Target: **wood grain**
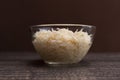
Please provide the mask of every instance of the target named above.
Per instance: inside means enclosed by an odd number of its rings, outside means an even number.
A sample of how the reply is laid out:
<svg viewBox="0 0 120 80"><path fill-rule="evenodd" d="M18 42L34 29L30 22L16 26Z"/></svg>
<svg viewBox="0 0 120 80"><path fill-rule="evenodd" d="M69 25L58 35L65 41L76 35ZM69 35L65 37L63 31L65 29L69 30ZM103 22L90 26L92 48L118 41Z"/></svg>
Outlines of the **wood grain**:
<svg viewBox="0 0 120 80"><path fill-rule="evenodd" d="M108 53L100 54L92 53L94 54L88 54L84 59L84 60L77 64L69 65L48 65L44 63L36 53L32 53L26 52L26 54L21 53L10 53L6 55L3 53L0 54L0 80L120 80L120 54L114 53L109 53L109 56ZM20 55L15 55L18 54Z"/></svg>

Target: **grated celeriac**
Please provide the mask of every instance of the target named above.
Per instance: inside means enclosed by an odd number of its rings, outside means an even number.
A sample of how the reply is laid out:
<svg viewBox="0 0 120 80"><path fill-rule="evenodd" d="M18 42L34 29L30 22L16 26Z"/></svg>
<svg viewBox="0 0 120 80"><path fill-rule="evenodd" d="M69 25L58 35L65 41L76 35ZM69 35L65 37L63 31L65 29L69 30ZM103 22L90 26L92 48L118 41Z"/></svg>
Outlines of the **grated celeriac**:
<svg viewBox="0 0 120 80"><path fill-rule="evenodd" d="M62 28L63 29L53 30L42 30L42 29L34 34L34 38L35 38L33 41L34 46L38 53L40 54L41 58L45 60L46 61L53 62L57 62L74 63L79 62L86 54L88 51L91 45L91 35L88 35L88 33L83 31L82 29L79 31L72 32L72 31L68 29Z"/></svg>

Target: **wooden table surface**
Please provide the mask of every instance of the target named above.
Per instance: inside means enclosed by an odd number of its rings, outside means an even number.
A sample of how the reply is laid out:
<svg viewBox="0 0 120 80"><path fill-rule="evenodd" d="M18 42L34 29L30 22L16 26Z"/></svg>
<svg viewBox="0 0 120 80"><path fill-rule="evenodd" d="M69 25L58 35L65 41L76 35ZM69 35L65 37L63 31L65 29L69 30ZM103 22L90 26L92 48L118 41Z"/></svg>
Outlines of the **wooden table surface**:
<svg viewBox="0 0 120 80"><path fill-rule="evenodd" d="M88 54L84 59L84 60L79 63L80 64L68 65L47 65L41 60L40 59L39 55L35 53L27 52L13 52L7 53L1 52L0 55L0 80L120 80L120 54L118 53L88 53Z"/></svg>

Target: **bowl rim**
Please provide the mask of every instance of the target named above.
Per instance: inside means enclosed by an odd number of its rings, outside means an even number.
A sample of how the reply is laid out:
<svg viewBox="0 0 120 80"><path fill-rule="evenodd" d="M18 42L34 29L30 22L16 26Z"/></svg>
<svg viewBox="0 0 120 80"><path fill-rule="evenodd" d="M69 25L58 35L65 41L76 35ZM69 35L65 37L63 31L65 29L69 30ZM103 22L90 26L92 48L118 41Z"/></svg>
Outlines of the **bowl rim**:
<svg viewBox="0 0 120 80"><path fill-rule="evenodd" d="M63 26L67 27L78 26L79 28L79 26L92 28L92 27L96 28L96 26L92 25L80 24L37 24L39 25L34 25L30 26L31 28L38 27L54 27L54 26L58 27L56 26L61 27L59 26L65 27Z"/></svg>

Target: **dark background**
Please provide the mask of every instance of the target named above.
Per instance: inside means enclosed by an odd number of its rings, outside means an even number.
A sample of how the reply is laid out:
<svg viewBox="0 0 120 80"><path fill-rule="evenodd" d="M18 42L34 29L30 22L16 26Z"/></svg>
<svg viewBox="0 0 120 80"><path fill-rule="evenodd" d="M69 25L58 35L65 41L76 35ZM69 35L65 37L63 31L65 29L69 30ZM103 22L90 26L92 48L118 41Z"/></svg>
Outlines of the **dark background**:
<svg viewBox="0 0 120 80"><path fill-rule="evenodd" d="M78 23L95 25L97 28L97 32L96 34L94 43L91 49L92 52L119 52L120 50L120 46L119 48L120 42L120 0L1 0L0 3L0 52L19 51L32 51L34 50L31 42L31 36L29 26L37 24L50 23Z"/></svg>

